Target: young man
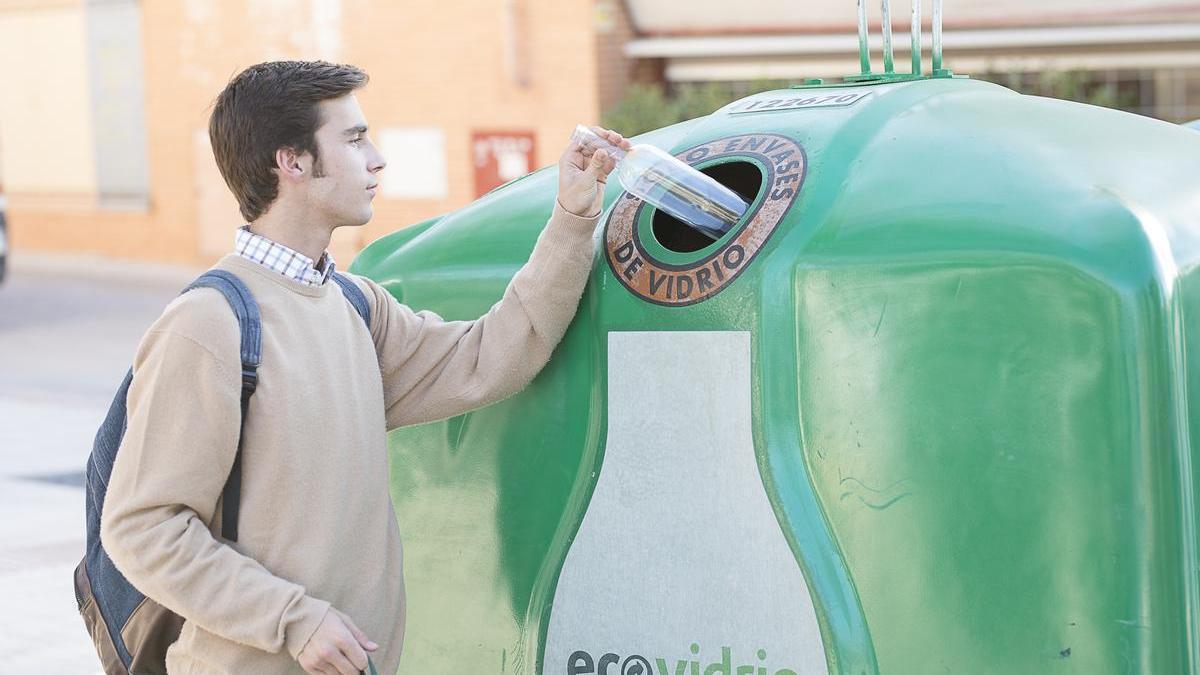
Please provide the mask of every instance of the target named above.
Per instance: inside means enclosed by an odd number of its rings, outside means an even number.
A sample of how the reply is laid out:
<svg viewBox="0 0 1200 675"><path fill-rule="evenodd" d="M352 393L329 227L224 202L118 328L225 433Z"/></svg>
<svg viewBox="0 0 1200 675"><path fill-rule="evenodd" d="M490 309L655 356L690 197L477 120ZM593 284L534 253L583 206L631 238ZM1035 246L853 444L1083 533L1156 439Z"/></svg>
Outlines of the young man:
<svg viewBox="0 0 1200 675"><path fill-rule="evenodd" d="M367 135L367 123L354 94L368 79L358 68L318 62L273 62L251 67L234 78L217 99L209 126L216 160L249 225L237 231L237 250L216 264L248 284L262 311L262 366L244 429L242 496L237 542L220 539L220 496L238 446L241 390L238 323L222 296L209 288L192 291L172 302L144 337L135 357L126 431L108 489L101 530L104 545L117 567L139 590L186 619L179 639L167 653L171 674L357 673L366 667L368 651L382 674L394 673L400 661L405 615L400 537L388 490L385 430L457 415L513 394L526 385L545 364L575 312L593 260L592 237L612 159L572 145L560 158L557 203L529 259L488 314L475 321L446 322L430 312L412 312L371 281L354 277L372 305L369 330L330 277L335 265L327 251L333 229L368 223L384 160ZM618 134L603 132L613 142L629 147Z"/></svg>

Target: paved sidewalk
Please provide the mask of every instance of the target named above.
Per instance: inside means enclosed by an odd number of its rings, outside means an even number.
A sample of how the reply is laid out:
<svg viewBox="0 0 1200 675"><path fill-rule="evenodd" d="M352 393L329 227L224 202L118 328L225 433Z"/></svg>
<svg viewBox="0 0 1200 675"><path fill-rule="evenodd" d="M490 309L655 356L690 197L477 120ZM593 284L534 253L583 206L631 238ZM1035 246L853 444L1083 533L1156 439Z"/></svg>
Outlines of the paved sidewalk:
<svg viewBox="0 0 1200 675"><path fill-rule="evenodd" d="M84 548L83 470L93 437L130 362L141 335L171 299L201 271L197 269L41 255L24 255L18 250L11 255L9 277L0 287L0 593L5 611L0 616L0 652L3 656L2 672L94 675L102 672L75 606L71 574Z"/></svg>

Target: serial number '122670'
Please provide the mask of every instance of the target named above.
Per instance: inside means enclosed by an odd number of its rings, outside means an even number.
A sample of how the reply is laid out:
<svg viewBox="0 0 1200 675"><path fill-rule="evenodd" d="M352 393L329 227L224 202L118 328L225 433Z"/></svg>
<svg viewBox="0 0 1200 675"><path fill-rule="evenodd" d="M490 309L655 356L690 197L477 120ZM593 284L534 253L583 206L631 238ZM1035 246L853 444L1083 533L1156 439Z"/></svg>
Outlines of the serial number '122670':
<svg viewBox="0 0 1200 675"><path fill-rule="evenodd" d="M871 92L863 91L813 95L798 95L789 97L759 98L738 103L727 111L731 114L739 114L826 107L848 106L858 102L869 96Z"/></svg>

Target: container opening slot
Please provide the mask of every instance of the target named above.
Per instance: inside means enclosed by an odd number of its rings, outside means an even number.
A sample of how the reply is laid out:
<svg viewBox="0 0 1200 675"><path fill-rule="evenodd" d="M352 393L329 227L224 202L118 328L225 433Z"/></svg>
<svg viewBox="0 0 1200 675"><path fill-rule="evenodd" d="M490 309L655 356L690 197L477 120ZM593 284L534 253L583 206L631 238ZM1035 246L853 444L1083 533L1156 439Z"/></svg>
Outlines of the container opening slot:
<svg viewBox="0 0 1200 675"><path fill-rule="evenodd" d="M652 229L655 239L665 248L674 252L687 253L698 251L712 244L714 239L662 210L656 209L652 218ZM705 167L699 170L735 192L748 204L752 204L761 190L763 179L762 172L757 165L746 161L733 161Z"/></svg>

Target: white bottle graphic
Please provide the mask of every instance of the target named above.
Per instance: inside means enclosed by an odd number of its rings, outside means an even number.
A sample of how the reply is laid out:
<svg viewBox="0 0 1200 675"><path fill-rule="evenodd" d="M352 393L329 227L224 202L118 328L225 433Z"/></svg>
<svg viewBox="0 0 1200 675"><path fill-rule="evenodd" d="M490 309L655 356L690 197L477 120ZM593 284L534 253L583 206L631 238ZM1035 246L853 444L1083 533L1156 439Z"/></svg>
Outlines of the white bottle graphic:
<svg viewBox="0 0 1200 675"><path fill-rule="evenodd" d="M715 240L719 238L736 225L748 208L748 204L736 193L713 179L658 148L645 144L634 145L628 152L610 142L585 126L578 124L571 138L582 145L605 150L618 162L615 171L622 186L632 194L666 212Z"/></svg>
<svg viewBox="0 0 1200 675"><path fill-rule="evenodd" d="M608 333L607 432L602 463L587 509L565 558L553 596L541 673L548 675L600 674L630 675L826 675L826 659L814 607L805 579L770 505L757 464L752 433L750 333L742 331L655 331Z"/></svg>

